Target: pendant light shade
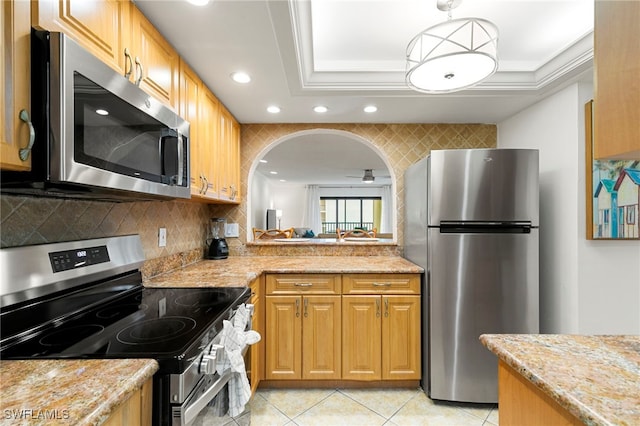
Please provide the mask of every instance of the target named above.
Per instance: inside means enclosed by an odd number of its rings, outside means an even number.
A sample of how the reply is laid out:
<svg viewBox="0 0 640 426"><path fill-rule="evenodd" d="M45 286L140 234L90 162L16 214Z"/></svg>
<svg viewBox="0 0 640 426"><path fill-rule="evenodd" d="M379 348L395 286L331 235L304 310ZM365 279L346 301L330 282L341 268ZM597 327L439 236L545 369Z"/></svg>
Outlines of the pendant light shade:
<svg viewBox="0 0 640 426"><path fill-rule="evenodd" d="M498 67L497 50L498 30L496 26L487 20L475 18L464 18L447 21L429 28L416 35L410 42L407 48L407 58L406 81L407 85L417 91L428 93L444 93L458 91L474 85L494 74Z"/></svg>

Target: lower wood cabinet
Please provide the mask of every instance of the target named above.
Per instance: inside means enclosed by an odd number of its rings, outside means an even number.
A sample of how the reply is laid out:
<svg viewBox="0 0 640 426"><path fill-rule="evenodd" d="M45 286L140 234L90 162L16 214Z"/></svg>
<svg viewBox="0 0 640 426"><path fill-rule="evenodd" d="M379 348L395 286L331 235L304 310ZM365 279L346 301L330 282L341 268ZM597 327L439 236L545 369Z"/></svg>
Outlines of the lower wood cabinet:
<svg viewBox="0 0 640 426"><path fill-rule="evenodd" d="M289 380L316 380L339 379L341 372L341 346L340 335L334 331L339 330L341 321L341 296L305 295L301 296L266 296L267 329L266 334L266 380L282 379Z"/></svg>
<svg viewBox="0 0 640 426"><path fill-rule="evenodd" d="M105 426L136 425L149 426L152 424L152 379L149 379L126 401L119 406L103 424Z"/></svg>
<svg viewBox="0 0 640 426"><path fill-rule="evenodd" d="M584 423L530 382L519 373L500 359L498 367L498 391L500 424L508 425L527 426L550 425L577 426L585 424Z"/></svg>
<svg viewBox="0 0 640 426"><path fill-rule="evenodd" d="M420 296L402 296L376 295L354 296L345 295L342 300L343 312L342 332L343 360L342 378L346 380L406 380L419 379L421 370L420 347Z"/></svg>
<svg viewBox="0 0 640 426"><path fill-rule="evenodd" d="M254 310L252 321L252 329L260 334L261 340L249 346L245 358L245 366L250 384L252 394L254 394L260 382L264 377L264 344L265 346L264 306L263 287L264 277L259 277L252 281L250 285L252 293L249 303L253 304Z"/></svg>
<svg viewBox="0 0 640 426"><path fill-rule="evenodd" d="M419 274L376 274L266 274L265 317L265 380L346 380L369 381L392 380L419 380L421 374L420 325L421 319L419 287ZM366 278L366 283L373 283L367 294L362 294L364 286L356 289L346 285L347 281L357 282L359 278ZM393 294L394 285L398 286L398 294Z"/></svg>

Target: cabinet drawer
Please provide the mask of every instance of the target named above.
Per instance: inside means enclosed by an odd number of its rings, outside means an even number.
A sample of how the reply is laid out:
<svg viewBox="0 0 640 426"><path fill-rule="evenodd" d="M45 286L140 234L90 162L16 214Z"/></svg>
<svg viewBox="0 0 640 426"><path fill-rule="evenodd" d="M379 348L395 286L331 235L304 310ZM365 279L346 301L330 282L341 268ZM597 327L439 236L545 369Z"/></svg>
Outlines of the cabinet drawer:
<svg viewBox="0 0 640 426"><path fill-rule="evenodd" d="M266 294L298 294L302 293L325 294L341 294L341 276L338 274L270 274L266 276Z"/></svg>
<svg viewBox="0 0 640 426"><path fill-rule="evenodd" d="M346 274L342 276L343 280L343 294L420 294L420 274L391 274Z"/></svg>

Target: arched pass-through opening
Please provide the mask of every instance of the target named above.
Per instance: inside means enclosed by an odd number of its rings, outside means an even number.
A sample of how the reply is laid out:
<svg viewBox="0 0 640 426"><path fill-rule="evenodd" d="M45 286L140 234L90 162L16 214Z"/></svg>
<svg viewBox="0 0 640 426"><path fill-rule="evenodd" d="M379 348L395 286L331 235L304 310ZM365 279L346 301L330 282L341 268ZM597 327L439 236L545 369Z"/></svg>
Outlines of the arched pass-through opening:
<svg viewBox="0 0 640 426"><path fill-rule="evenodd" d="M294 196L296 190L307 185L318 185L324 188L349 188L355 195L362 187L362 192L369 191L374 187L390 186L390 203L391 230L393 241L397 241L397 193L395 173L384 153L369 140L350 132L332 129L314 129L291 133L276 140L262 149L253 161L249 170L247 185L247 241L253 241L252 227L264 227L263 217L265 208L278 208L274 204L279 196L271 194L273 188L278 188L289 196ZM362 177L367 169L372 169L375 177L374 185L363 183Z"/></svg>

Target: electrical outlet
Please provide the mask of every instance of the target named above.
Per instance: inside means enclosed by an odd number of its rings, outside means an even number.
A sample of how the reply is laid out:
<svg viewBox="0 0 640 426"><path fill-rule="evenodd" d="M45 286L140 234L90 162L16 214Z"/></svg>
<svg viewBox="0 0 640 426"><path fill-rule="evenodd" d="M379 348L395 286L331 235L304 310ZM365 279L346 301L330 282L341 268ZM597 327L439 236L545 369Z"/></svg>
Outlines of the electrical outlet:
<svg viewBox="0 0 640 426"><path fill-rule="evenodd" d="M167 232L166 228L159 228L158 241L158 246L161 247L166 247L167 243Z"/></svg>

